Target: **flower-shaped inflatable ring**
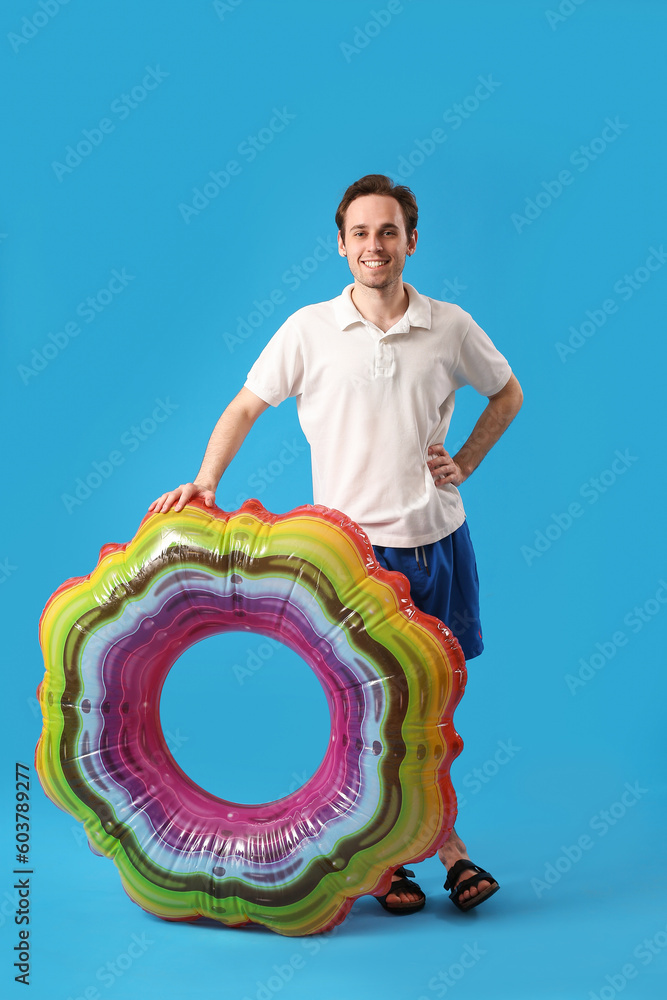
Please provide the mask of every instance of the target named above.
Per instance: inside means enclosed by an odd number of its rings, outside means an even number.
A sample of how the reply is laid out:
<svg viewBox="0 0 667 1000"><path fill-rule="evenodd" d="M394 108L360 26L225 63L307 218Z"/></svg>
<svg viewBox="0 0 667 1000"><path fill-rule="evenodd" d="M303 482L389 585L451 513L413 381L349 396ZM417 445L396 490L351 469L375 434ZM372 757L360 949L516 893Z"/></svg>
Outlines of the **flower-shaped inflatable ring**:
<svg viewBox="0 0 667 1000"><path fill-rule="evenodd" d="M254 499L232 514L194 501L179 512L146 515L131 543L103 546L96 569L86 577L68 580L50 598L39 622L46 673L39 690L45 725L36 752L36 768L48 797L83 823L92 848L115 861L127 893L144 909L169 920L192 920L204 915L231 926L257 922L287 936L322 932L340 922L360 895L387 892L395 867L433 855L453 827L457 807L448 768L463 746L451 720L465 683L465 662L458 643L441 621L419 612L411 602L406 578L381 569L362 529L337 511L309 505L275 516ZM313 668L326 693L331 715L330 742L319 768L301 788L279 800L261 805L239 804L214 796L193 782L172 758L160 726L159 699L166 674L185 649L209 635L246 629L282 641Z"/></svg>

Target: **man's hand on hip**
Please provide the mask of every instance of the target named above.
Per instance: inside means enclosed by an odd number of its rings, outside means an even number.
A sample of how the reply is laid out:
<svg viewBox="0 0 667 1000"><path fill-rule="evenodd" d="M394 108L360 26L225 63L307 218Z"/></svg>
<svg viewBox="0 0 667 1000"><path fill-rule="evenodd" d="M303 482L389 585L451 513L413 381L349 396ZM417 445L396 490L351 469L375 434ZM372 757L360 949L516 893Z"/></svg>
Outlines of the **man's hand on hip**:
<svg viewBox="0 0 667 1000"><path fill-rule="evenodd" d="M450 483L458 487L467 477L459 466L445 449L443 445L434 445L429 447L427 464L432 475L436 486L444 485Z"/></svg>

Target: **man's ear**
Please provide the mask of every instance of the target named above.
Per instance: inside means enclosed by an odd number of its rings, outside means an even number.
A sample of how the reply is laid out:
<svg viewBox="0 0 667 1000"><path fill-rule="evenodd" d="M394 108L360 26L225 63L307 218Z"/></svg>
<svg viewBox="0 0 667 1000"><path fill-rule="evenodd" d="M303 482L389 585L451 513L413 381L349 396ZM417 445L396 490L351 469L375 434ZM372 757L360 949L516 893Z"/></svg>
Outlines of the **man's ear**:
<svg viewBox="0 0 667 1000"><path fill-rule="evenodd" d="M337 236L338 248L339 255L345 257L347 256L345 246L340 229Z"/></svg>

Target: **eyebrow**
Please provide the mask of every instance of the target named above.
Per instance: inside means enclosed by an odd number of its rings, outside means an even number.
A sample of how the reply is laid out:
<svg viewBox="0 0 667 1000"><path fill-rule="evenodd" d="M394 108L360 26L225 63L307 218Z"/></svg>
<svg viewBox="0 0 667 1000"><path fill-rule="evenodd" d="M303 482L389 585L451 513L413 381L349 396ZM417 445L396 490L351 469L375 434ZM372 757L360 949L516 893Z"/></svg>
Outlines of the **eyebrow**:
<svg viewBox="0 0 667 1000"><path fill-rule="evenodd" d="M396 224L389 222L381 224L378 228L383 229L390 228L398 230L399 227ZM349 229L368 228L368 225L365 223L359 223L352 225L350 225Z"/></svg>

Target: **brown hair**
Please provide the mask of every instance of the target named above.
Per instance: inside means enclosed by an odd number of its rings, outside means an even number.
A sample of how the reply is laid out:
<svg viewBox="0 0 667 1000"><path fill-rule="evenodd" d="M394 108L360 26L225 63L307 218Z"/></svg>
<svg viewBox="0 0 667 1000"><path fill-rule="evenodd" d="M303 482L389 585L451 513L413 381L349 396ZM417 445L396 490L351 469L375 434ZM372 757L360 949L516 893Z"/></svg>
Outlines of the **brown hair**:
<svg viewBox="0 0 667 1000"><path fill-rule="evenodd" d="M342 237L344 236L345 216L350 204L358 197L370 194L388 195L395 198L400 204L405 220L406 233L408 240L418 223L418 210L415 197L410 188L404 185L396 185L388 176L380 174L369 174L361 178L348 187L336 211L335 221Z"/></svg>

